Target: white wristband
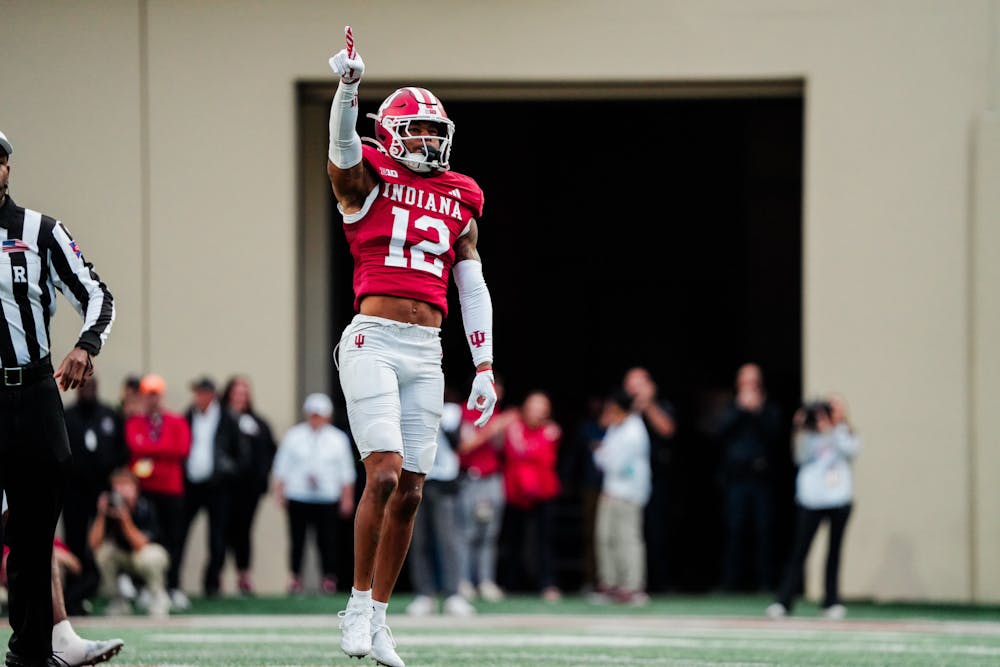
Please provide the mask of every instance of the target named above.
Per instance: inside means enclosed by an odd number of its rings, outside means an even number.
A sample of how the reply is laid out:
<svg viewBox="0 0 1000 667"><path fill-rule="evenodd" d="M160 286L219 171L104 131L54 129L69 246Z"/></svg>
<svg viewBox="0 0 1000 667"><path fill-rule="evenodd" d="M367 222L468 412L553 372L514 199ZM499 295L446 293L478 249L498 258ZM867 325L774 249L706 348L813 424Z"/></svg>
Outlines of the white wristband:
<svg viewBox="0 0 1000 667"><path fill-rule="evenodd" d="M474 365L493 361L492 304L490 294L484 279L481 262L473 260L463 260L454 265L453 272L459 298L464 326Z"/></svg>
<svg viewBox="0 0 1000 667"><path fill-rule="evenodd" d="M360 163L362 159L362 145L360 137L356 130L358 116L357 95L358 83L348 84L341 82L338 87L331 106L329 125L330 132L328 157L335 166L342 169L347 169Z"/></svg>

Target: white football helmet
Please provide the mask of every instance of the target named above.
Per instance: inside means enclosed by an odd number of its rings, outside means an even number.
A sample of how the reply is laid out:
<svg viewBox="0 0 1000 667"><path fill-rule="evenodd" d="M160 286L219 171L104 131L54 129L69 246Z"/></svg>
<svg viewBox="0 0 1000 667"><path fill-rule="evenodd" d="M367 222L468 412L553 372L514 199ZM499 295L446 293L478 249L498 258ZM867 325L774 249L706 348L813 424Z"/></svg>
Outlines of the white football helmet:
<svg viewBox="0 0 1000 667"><path fill-rule="evenodd" d="M429 90L416 87L405 87L395 91L384 100L376 114L368 114L375 122L375 138L388 154L415 172L446 171L450 168L449 161L454 129L454 124L449 120L442 104ZM408 127L411 121L431 121L440 129L437 136L410 136ZM407 149L404 140L421 139L420 151L413 152ZM438 147L430 144L431 139L438 139Z"/></svg>

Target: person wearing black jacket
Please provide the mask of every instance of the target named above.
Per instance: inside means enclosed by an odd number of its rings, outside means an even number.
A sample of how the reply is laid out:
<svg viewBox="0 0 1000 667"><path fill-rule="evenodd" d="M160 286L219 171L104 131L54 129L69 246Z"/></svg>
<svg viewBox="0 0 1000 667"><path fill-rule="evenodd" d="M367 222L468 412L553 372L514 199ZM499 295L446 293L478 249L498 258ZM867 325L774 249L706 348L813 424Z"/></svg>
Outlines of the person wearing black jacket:
<svg viewBox="0 0 1000 667"><path fill-rule="evenodd" d="M218 595L221 583L220 578L225 559L227 526L230 510L232 487L240 469L244 466L248 448L241 441L242 437L237 423L228 410L222 408L218 399L214 382L207 376L192 382L193 402L184 414L191 428L191 449L185 464L185 513L184 546L192 523L200 511L205 510L208 515L208 561L203 571L202 589L206 598ZM184 560L182 547L180 561Z"/></svg>
<svg viewBox="0 0 1000 667"><path fill-rule="evenodd" d="M77 402L65 409L65 421L72 454L72 464L66 487L63 514L63 531L65 542L70 551L79 559L83 569L79 574L66 572L65 603L71 616L85 613L84 601L97 593L100 580L100 575L87 539L89 528L97 512L97 499L102 492L108 490L110 473L117 468L129 464L130 453L124 438L123 422L118 411L98 398L96 377L77 390Z"/></svg>
<svg viewBox="0 0 1000 667"><path fill-rule="evenodd" d="M231 378L224 387L221 402L236 420L243 438L243 444L249 446L248 454L241 457L242 465L234 482L227 534L227 546L234 558L238 576L238 589L242 595L253 595L254 589L251 573L252 555L252 527L259 501L269 488L271 468L277 447L269 422L254 409L249 378L239 375Z"/></svg>
<svg viewBox="0 0 1000 667"><path fill-rule="evenodd" d="M748 587L759 590L773 591L776 582L774 556L775 491L777 467L783 420L780 408L767 396L761 370L757 364L747 363L740 367L736 381L736 393L721 421L719 435L721 447L721 479L724 489L726 541L722 578L723 590L735 591L747 588L744 583L748 552L742 538L749 527L753 528L753 552L754 582Z"/></svg>

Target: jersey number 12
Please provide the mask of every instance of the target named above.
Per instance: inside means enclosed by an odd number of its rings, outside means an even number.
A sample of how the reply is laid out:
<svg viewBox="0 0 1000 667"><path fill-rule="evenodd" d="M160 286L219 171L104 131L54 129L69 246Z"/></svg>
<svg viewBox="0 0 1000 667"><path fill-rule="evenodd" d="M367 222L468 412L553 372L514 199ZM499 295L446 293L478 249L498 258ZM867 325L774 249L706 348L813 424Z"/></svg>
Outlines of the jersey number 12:
<svg viewBox="0 0 1000 667"><path fill-rule="evenodd" d="M447 252L450 247L450 231L443 220L426 215L419 216L413 223L415 228L422 231L433 229L437 231L438 241L426 238L409 247L409 260L404 252L410 222L408 210L394 206L392 210L394 219L388 254L383 261L386 266L408 268L424 271L440 277L443 271L443 263L439 256Z"/></svg>

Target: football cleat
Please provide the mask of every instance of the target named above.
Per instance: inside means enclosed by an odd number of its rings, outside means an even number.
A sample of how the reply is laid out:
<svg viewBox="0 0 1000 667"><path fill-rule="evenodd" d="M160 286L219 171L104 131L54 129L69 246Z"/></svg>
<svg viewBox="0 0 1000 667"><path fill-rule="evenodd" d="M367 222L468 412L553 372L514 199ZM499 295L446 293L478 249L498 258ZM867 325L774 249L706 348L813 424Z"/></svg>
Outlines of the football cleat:
<svg viewBox="0 0 1000 667"><path fill-rule="evenodd" d="M346 609L338 612L338 616L341 620L339 626L342 631L340 645L345 654L351 657L361 658L368 655L372 649L372 627L371 622L374 610L370 602L366 604L362 602L358 603L350 599Z"/></svg>

